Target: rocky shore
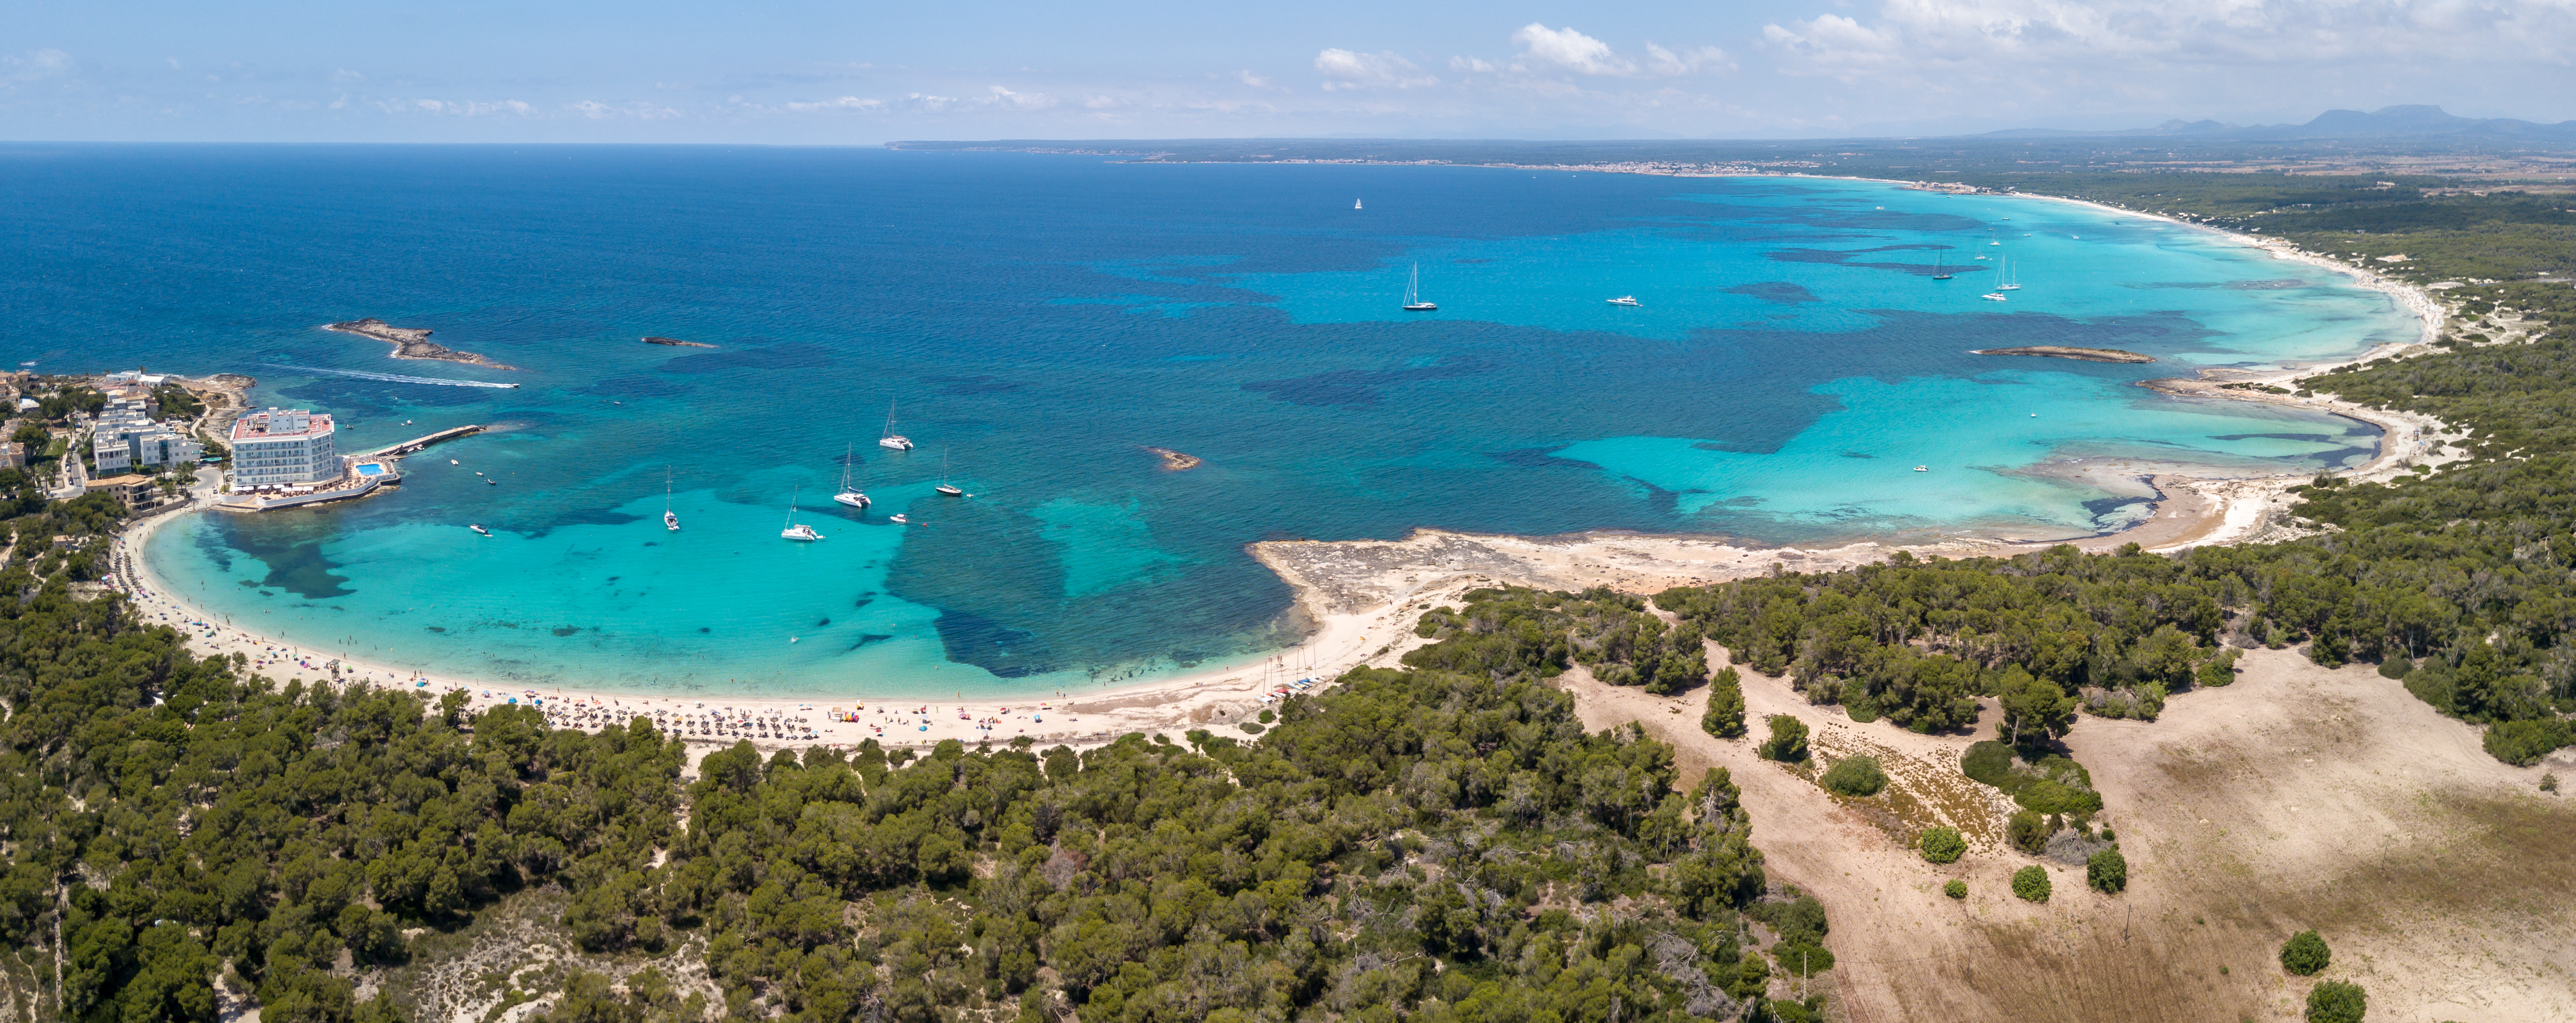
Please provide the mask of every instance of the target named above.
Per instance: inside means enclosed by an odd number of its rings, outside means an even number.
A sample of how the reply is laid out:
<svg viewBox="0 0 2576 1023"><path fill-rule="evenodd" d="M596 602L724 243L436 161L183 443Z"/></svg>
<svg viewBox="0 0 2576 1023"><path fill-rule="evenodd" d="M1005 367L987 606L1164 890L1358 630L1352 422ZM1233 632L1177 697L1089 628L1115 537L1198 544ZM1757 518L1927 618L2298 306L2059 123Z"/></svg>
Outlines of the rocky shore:
<svg viewBox="0 0 2576 1023"><path fill-rule="evenodd" d="M2086 361L2112 363L2151 363L2156 361L2153 357L2123 350L2064 346L2027 346L1995 349L1971 350L1971 354L1994 356L2032 356L2062 358Z"/></svg>
<svg viewBox="0 0 2576 1023"><path fill-rule="evenodd" d="M379 319L370 318L326 324L326 329L353 334L389 343L396 347L391 357L397 359L447 361L486 366L499 369L518 369L476 353L458 351L427 341L431 329L394 327Z"/></svg>

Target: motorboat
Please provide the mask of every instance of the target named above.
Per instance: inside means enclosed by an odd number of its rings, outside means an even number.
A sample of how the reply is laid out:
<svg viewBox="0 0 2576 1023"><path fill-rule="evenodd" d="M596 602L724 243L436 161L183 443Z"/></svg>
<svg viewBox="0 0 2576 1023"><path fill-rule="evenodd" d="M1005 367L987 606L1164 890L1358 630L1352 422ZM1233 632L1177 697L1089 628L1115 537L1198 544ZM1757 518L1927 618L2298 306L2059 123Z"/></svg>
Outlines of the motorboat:
<svg viewBox="0 0 2576 1023"><path fill-rule="evenodd" d="M909 524L909 518L904 514L898 513L889 517L890 522L896 524Z"/></svg>
<svg viewBox="0 0 2576 1023"><path fill-rule="evenodd" d="M479 534L487 537L491 536L490 530L478 524L469 524L469 529Z"/></svg>
<svg viewBox="0 0 2576 1023"><path fill-rule="evenodd" d="M1632 296L1622 296L1607 300L1608 304L1630 307L1640 307L1641 303Z"/></svg>

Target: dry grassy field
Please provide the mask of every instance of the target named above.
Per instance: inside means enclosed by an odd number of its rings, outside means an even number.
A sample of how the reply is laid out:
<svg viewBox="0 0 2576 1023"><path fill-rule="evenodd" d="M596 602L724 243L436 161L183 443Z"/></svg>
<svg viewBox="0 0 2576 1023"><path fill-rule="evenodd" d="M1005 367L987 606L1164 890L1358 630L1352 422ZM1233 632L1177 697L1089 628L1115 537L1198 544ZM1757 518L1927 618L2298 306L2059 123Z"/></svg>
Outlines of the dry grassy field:
<svg viewBox="0 0 2576 1023"><path fill-rule="evenodd" d="M1720 741L1698 729L1705 689L1669 698L1600 685L1579 671L1566 676L1588 727L1637 721L1677 747L1686 777L1724 765L1742 785L1772 880L1814 891L1829 908L1838 967L1816 981L1831 988L1838 1017L1855 1021L2028 1019L2116 1023L2297 1020L2311 979L2287 976L2274 957L2289 934L2313 927L2330 941L2335 962L2319 979L2353 980L2369 990L2371 1021L2559 1021L2576 1019L2576 805L2537 789L2544 770L2576 780L2576 750L2529 770L2503 765L2480 750L2476 728L2442 717L2366 666L2327 671L2291 651L2251 651L2235 685L2178 695L2154 723L2082 718L2066 742L2107 802L2096 823L2115 829L2131 868L2128 892L2110 897L2085 888L2083 868L2048 862L2055 894L2043 905L2012 897L2010 873L2035 861L2000 840L2010 801L1958 773L1958 756L1999 717L1989 704L1980 733L1921 737L1884 723L1853 724L1835 707L1812 707L1783 680L1744 674L1750 737ZM1831 795L1813 781L1825 763L1860 753L1880 757L1893 784L1867 800ZM1816 760L1798 768L1757 759L1764 714L1792 713L1811 726ZM1906 847L1914 832L1935 822L1958 825L1972 848L1956 865L1933 866ZM1953 901L1939 890L1952 877L1967 881L1970 897Z"/></svg>

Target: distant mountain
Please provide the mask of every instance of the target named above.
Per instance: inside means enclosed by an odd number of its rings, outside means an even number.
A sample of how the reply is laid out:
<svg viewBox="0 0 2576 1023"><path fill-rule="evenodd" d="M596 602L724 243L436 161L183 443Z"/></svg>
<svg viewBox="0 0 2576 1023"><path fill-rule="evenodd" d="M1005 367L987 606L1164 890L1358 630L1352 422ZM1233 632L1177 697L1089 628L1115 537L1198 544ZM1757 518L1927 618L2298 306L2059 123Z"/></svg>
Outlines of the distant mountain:
<svg viewBox="0 0 2576 1023"><path fill-rule="evenodd" d="M2184 136L2254 141L2335 138L2451 138L2485 136L2555 141L2576 141L2576 119L2549 125L2507 118L2482 119L2458 117L2432 105L2398 105L2370 112L2331 109L2305 124L2242 126L2210 120L2187 122L2175 118L2153 128L2086 132L2051 129L2015 129L1985 133L1982 137L1997 138Z"/></svg>

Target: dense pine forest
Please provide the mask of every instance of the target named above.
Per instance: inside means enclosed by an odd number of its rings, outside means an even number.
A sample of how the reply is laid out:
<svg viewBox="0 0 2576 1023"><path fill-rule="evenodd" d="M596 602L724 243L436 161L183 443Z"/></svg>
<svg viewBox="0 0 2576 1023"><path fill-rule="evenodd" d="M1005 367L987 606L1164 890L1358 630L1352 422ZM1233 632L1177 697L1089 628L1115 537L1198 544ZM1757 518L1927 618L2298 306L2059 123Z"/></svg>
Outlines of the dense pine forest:
<svg viewBox="0 0 2576 1023"><path fill-rule="evenodd" d="M706 756L690 780L684 744L641 719L594 734L551 728L526 707L460 714L461 699L249 675L240 663L192 658L170 628L140 626L116 596L78 596L73 584L94 574L116 506L87 498L16 521L17 536L76 536L72 553L14 558L0 577L0 675L0 837L8 859L0 906L11 1007L20 1019L213 1020L225 993L258 1004L267 1023L418 1018L420 993L392 983L421 935L451 931L521 894L562 893L561 927L601 968L494 978L495 1009L548 992L550 1020L1021 1020L1552 1019L1813 1018L1782 972L1830 968L1822 906L1766 886L1745 810L1724 771L1678 778L1671 749L1633 729L1586 735L1566 694L1547 685L1573 651L1604 665L1642 659L1657 684L1697 684L1697 639L1675 655L1638 599L1609 595L1500 636L1468 628L1410 655L1407 669L1354 671L1326 696L1291 699L1257 745L1193 730L1184 744L1138 735L1092 750L1014 748L761 754L746 743ZM704 970L683 978L665 967L675 951Z"/></svg>
<svg viewBox="0 0 2576 1023"><path fill-rule="evenodd" d="M1968 725L1997 696L2009 744L1981 744L1962 771L2014 794L2016 845L2036 846L2101 806L2081 768L2047 751L2083 714L2153 719L2177 693L2234 682L2237 649L2299 646L2318 664L2370 663L2446 713L2483 726L2495 757L2526 764L2576 740L2576 338L2576 288L2523 278L2564 264L2563 211L2531 196L2434 196L2430 181L2282 180L2186 173L2083 180L1998 170L2025 191L2122 189L2338 252L2409 251L2406 274L2465 285L2441 292L2459 314L2433 354L2313 375L2301 387L2466 428L2459 461L2378 485L2323 476L2301 490L2302 540L2159 555L2054 549L2011 558L1917 560L1636 595L1495 589L1425 615L1401 669L1355 670L1322 695L1291 697L1258 737L1133 735L1088 751L1019 745L769 753L741 743L690 766L687 746L641 719L594 734L549 728L535 711L251 673L242 661L201 659L97 586L121 509L103 495L51 503L21 473L0 471L13 542L0 578L0 990L11 1018L142 1023L258 1006L264 1023L424 1019L474 1004L488 1017L541 998L543 1020L1058 1021L1817 1019L1812 973L1832 968L1828 906L1765 880L1748 812L1725 771L1681 777L1671 748L1632 727L1587 734L1552 678L1580 664L1607 683L1711 695L1706 728L1733 738L1748 731L1734 669L1710 677L1702 637L1854 719L1931 732ZM419 969L490 918L534 906L581 958L485 973L437 994ZM2112 892L2127 876L2106 838L2089 883Z"/></svg>

